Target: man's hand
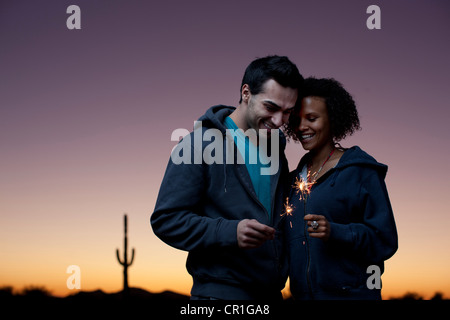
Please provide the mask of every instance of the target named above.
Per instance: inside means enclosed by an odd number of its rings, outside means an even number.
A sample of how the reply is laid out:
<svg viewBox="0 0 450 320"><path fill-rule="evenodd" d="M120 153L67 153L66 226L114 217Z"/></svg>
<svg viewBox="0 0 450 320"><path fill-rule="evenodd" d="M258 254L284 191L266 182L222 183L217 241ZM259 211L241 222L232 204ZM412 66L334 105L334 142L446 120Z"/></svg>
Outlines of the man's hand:
<svg viewBox="0 0 450 320"><path fill-rule="evenodd" d="M262 245L265 241L269 240L273 240L275 235L275 229L266 225L260 223L254 219L250 220L248 219L244 219L238 223L237 230L237 236L238 246L243 249L257 248Z"/></svg>

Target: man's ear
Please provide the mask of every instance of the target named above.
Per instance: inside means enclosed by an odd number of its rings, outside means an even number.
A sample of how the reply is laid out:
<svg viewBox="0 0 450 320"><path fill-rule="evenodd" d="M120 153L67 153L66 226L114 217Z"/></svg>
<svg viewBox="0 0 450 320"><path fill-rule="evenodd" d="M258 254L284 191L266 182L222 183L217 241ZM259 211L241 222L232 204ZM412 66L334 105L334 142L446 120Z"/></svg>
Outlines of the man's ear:
<svg viewBox="0 0 450 320"><path fill-rule="evenodd" d="M241 93L242 101L247 104L248 104L251 94L250 89L248 84L244 84L241 89Z"/></svg>

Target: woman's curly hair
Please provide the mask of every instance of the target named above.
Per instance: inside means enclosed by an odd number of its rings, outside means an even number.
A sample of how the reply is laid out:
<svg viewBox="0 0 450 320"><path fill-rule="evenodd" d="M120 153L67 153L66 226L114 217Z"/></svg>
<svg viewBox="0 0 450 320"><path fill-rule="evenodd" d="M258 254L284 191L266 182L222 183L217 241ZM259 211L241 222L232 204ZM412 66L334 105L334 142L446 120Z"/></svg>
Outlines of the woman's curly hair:
<svg viewBox="0 0 450 320"><path fill-rule="evenodd" d="M304 80L303 88L300 88L298 102L290 116L289 121L285 127L285 132L288 137L296 141L300 141L297 135L300 122L300 117L299 117L302 99L306 97L319 97L324 98L329 118L331 134L335 143L339 142L348 135L352 135L356 130L360 130L360 123L355 103L352 97L343 87L339 82L332 78L327 78L319 79L311 77Z"/></svg>

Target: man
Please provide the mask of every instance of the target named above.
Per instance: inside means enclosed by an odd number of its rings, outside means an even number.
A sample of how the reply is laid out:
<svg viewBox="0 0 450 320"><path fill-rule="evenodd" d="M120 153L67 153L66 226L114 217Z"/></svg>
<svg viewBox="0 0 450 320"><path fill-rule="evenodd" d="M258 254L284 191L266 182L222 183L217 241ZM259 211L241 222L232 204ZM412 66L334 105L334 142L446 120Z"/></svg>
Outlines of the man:
<svg viewBox="0 0 450 320"><path fill-rule="evenodd" d="M270 56L254 60L246 69L241 86L241 97L237 108L220 105L212 107L199 120L201 125L183 139L173 151L162 182L154 211L151 217L151 224L156 235L166 243L178 249L189 251L186 268L193 278L192 299L228 299L232 300L279 299L287 277L287 269L280 231L276 229L282 216L283 184L288 172L287 162L284 153L285 139L278 129L286 122L296 103L299 88L303 79L296 66L286 57ZM223 148L214 152L223 152L223 161L212 163L198 160L198 155L203 155L212 143L210 138L199 146L195 143L200 135L205 141L203 134L212 129L221 133L224 140ZM270 150L270 157L277 156L275 170L266 171L269 157L263 151ZM173 163L176 154L190 157L189 161ZM271 144L263 148L270 138ZM190 148L180 148L187 143ZM229 148L230 140L234 148ZM256 154L256 161L251 161Z"/></svg>

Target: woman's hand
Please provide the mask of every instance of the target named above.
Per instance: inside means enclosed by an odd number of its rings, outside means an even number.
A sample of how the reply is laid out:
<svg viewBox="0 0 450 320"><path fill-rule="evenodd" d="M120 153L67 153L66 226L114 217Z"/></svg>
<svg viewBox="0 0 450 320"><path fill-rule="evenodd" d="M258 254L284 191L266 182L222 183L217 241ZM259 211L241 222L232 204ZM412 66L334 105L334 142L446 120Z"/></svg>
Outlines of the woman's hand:
<svg viewBox="0 0 450 320"><path fill-rule="evenodd" d="M330 224L327 220L323 215L319 215L307 214L309 215L305 215L304 219L308 226L307 232L308 231L310 235L310 237L322 239L323 241L327 241L329 239L330 233Z"/></svg>

